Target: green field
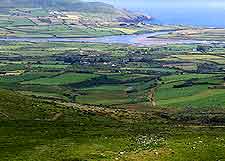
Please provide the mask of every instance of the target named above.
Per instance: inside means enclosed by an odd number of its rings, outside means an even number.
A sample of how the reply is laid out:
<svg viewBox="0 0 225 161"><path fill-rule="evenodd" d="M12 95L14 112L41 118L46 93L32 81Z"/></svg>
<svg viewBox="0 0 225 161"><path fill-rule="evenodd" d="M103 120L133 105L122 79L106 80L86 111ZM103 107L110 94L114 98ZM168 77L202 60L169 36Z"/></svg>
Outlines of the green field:
<svg viewBox="0 0 225 161"><path fill-rule="evenodd" d="M75 83L79 83L83 81L89 80L93 78L96 78L97 76L98 75L91 74L87 74L71 73L64 73L66 74L62 74L51 78L45 78L35 79L31 81L24 82L21 84L32 84L36 85L34 84L43 85L63 85Z"/></svg>
<svg viewBox="0 0 225 161"><path fill-rule="evenodd" d="M126 90L128 87L120 85L110 85L112 86L102 85L104 86L100 86L92 88L85 89L80 91L81 93L82 94L77 97L76 98L76 102L83 104L87 104L102 105L107 105L122 104L126 104L130 102L130 100L128 94L127 95Z"/></svg>
<svg viewBox="0 0 225 161"><path fill-rule="evenodd" d="M40 78L53 76L57 74L56 72L27 72L29 73L24 73L20 75L16 76L6 76L0 77L0 82L3 83L17 83L25 81L27 81Z"/></svg>
<svg viewBox="0 0 225 161"><path fill-rule="evenodd" d="M209 107L213 106L220 107L224 107L223 96L223 76L225 72L224 66L220 63L224 55L218 55L217 51L223 50L223 45L218 45L210 48L210 54L193 53L194 49L199 45L171 45L159 47L135 47L117 44L113 45L106 44L86 43L51 42L47 43L11 42L5 42L0 44L0 56L3 60L1 63L1 70L6 73L22 73L18 75L10 75L0 76L1 88L12 89L16 91L20 91L25 94L41 98L50 99L54 98L83 104L104 105L123 105L126 107L134 106L138 108L141 103L147 106L153 104L149 100L148 96L151 89L157 87L155 94L156 105L165 107L196 107L200 106ZM174 88L174 86L181 85L194 79L194 85L183 88ZM214 86L220 86L219 89L213 89ZM180 53L183 51L187 52L184 54Z"/></svg>
<svg viewBox="0 0 225 161"><path fill-rule="evenodd" d="M225 93L224 88L219 89L209 88L210 87L217 84L222 85L224 81L223 78L218 75L197 75L189 74L191 75L170 76L162 78L163 83L160 85L156 91L156 98L159 106L170 107L196 107L194 108L206 107L210 108L211 107L224 107L224 95ZM175 88L175 86L184 84L186 80L187 81L194 80L192 79L196 79L190 86Z"/></svg>

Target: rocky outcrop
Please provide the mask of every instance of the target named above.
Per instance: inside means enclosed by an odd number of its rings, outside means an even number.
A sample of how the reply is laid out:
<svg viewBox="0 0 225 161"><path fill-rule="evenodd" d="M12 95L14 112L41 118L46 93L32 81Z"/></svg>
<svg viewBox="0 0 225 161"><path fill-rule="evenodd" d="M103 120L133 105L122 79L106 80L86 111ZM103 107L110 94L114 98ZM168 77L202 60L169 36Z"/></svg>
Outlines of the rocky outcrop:
<svg viewBox="0 0 225 161"><path fill-rule="evenodd" d="M150 16L140 15L136 15L138 16L126 17L119 17L117 20L120 22L135 23L137 23L145 21L150 21L151 19L151 17Z"/></svg>

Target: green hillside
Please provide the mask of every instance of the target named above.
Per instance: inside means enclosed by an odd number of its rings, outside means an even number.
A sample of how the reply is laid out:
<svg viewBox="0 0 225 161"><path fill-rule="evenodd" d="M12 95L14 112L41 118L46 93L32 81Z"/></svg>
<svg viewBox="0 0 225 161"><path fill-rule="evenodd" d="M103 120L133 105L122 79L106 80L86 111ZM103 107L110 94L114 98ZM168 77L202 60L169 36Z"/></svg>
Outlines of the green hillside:
<svg viewBox="0 0 225 161"><path fill-rule="evenodd" d="M82 2L79 0L2 0L0 6L3 7L9 7L13 8L11 7L20 8L28 8L51 7L67 6L75 3Z"/></svg>
<svg viewBox="0 0 225 161"><path fill-rule="evenodd" d="M104 36L126 34L136 33L140 33L145 32L152 29L146 27L142 28L138 27L138 23L150 18L146 16L141 14L132 13L126 10L120 9L108 4L100 2L90 2L75 0L2 0L0 4L0 37L46 37L89 37ZM125 25L125 27L121 27L121 24Z"/></svg>
<svg viewBox="0 0 225 161"><path fill-rule="evenodd" d="M35 99L20 95L20 94L5 90L0 90L0 120L36 120L34 119L42 120L46 120L50 119L54 116L54 112L56 114L59 109L55 106L52 104L41 101L39 101Z"/></svg>
<svg viewBox="0 0 225 161"><path fill-rule="evenodd" d="M225 134L222 126L217 126L210 128L205 125L199 126L195 124L189 125L175 123L171 124L166 121L162 113L160 118L152 113L143 113L131 111L107 109L101 108L69 106L64 106L26 97L10 91L0 90L0 151L0 161L41 161L45 160L52 161L134 161L147 161L151 160L164 161L203 161L211 161L215 159L221 160L225 157L224 150L224 146Z"/></svg>
<svg viewBox="0 0 225 161"><path fill-rule="evenodd" d="M125 10L118 9L111 5L105 3L99 2L85 2L78 0L2 0L0 5L0 9L5 9L9 10L14 8L18 9L21 8L36 8L51 9L63 11L81 12L88 13L92 13L111 14L111 16L116 16L118 20L136 20L139 18L148 18L141 15L137 15L132 13Z"/></svg>
<svg viewBox="0 0 225 161"><path fill-rule="evenodd" d="M0 5L1 8L37 8L56 9L76 11L95 12L116 12L114 11L117 9L112 6L104 3L98 2L84 2L77 0L3 0Z"/></svg>

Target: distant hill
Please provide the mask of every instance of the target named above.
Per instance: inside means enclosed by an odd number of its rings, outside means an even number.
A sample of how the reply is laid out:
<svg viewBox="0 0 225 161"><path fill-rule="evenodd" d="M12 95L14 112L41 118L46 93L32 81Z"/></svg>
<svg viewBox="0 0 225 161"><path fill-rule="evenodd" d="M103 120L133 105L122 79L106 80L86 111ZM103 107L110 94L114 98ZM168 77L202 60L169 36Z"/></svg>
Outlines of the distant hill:
<svg viewBox="0 0 225 161"><path fill-rule="evenodd" d="M0 8L4 9L21 8L38 8L53 9L63 11L82 12L86 13L103 14L107 14L112 16L114 20L126 22L137 22L148 19L148 17L143 15L131 13L131 12L124 10L115 8L114 6L105 3L99 2L85 2L78 0L1 0L0 7Z"/></svg>

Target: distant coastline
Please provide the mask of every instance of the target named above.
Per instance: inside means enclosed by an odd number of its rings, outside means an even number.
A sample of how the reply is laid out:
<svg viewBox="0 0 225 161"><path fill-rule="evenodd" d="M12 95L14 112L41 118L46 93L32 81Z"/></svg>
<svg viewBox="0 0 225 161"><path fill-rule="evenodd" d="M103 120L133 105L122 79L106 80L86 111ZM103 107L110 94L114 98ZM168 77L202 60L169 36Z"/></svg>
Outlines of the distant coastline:
<svg viewBox="0 0 225 161"><path fill-rule="evenodd" d="M197 2L195 1L188 3L182 4L184 3L180 2L176 5L171 5L174 3L169 4L162 0L158 0L157 2L153 1L147 1L142 0L137 3L124 3L129 1L126 0L121 0L123 1L116 1L115 4L112 2L110 3L115 5L117 6L115 7L125 8L131 11L141 13L147 16L151 16L153 18L149 21L147 20L146 22L163 25L179 25L199 27L221 28L225 28L225 23L224 19L225 15L225 5L224 7L221 3L221 6L217 4L217 6L204 3ZM99 1L104 1L109 3L107 0L101 0ZM196 7L195 5L196 2Z"/></svg>

